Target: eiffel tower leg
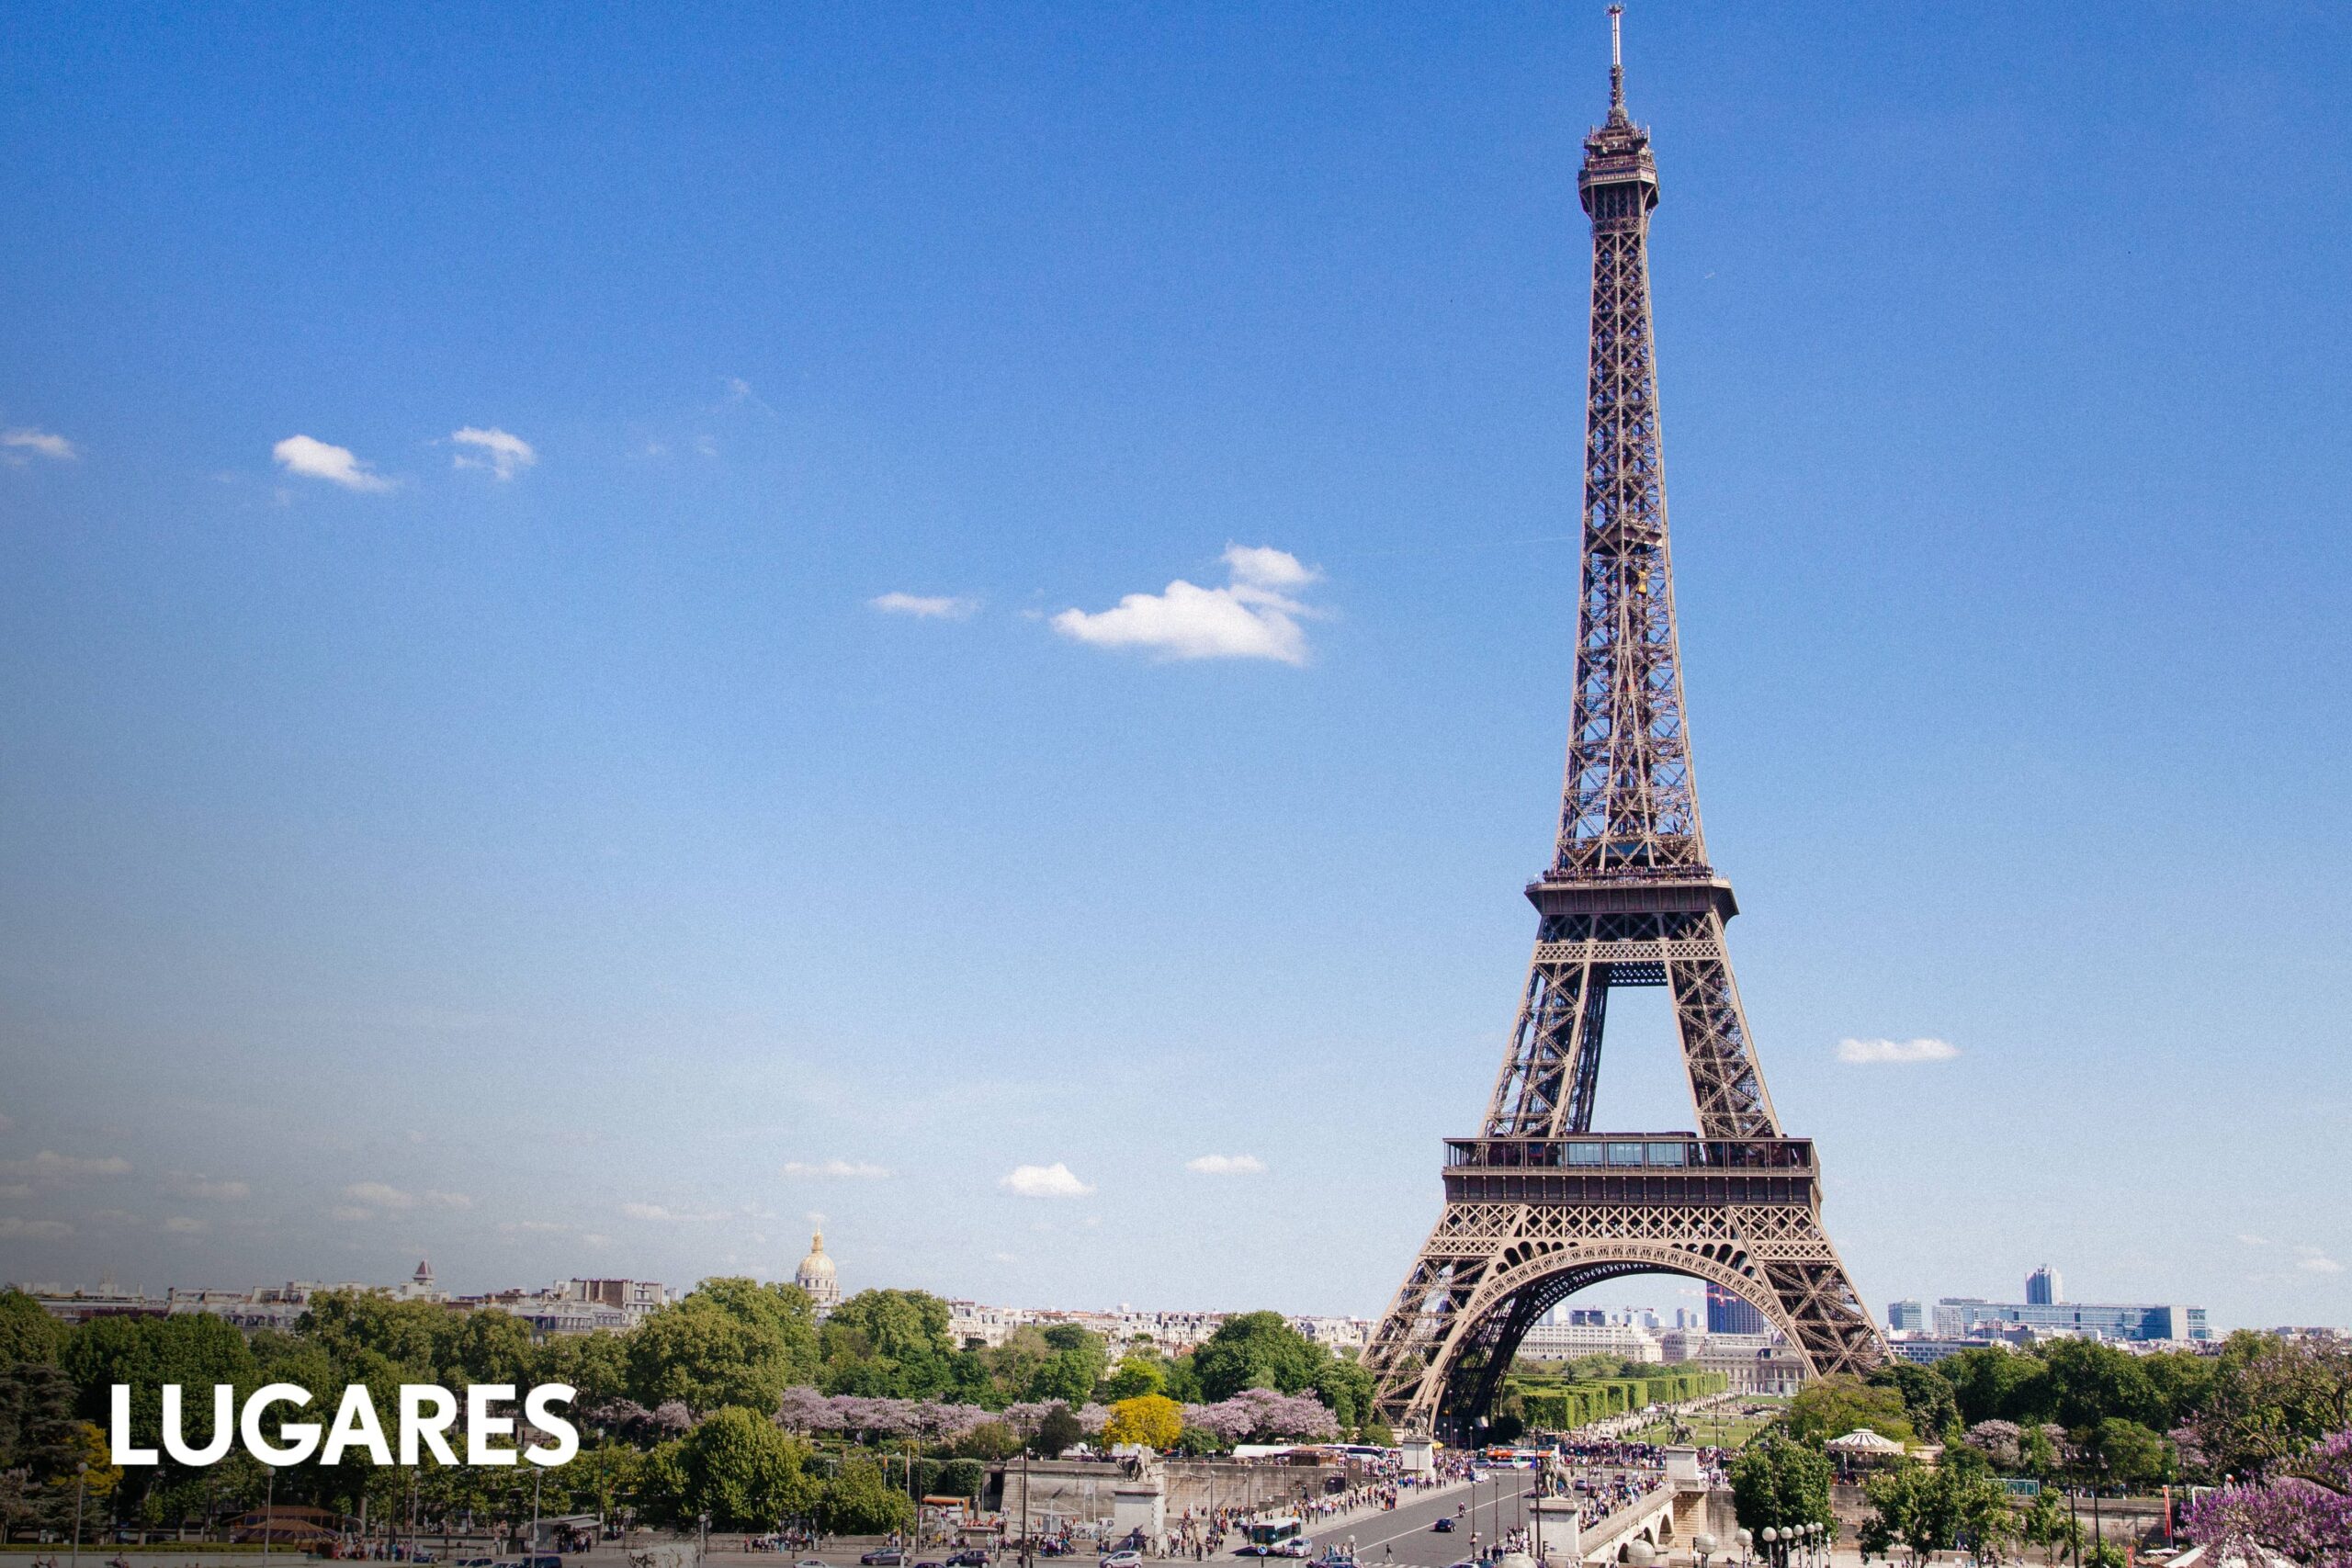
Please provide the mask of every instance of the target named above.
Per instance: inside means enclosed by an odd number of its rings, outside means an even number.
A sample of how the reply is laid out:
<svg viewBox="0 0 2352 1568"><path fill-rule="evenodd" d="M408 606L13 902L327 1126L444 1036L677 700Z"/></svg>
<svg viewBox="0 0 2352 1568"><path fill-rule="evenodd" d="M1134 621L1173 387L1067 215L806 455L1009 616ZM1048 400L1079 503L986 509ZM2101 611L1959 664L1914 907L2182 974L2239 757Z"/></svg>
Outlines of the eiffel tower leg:
<svg viewBox="0 0 2352 1568"><path fill-rule="evenodd" d="M1451 1201L1424 1246L1410 1275L1375 1331L1364 1357L1382 1415L1397 1432L1433 1436L1443 1427L1460 1435L1488 1411L1521 1338L1540 1317L1567 1295L1609 1279L1646 1272L1678 1273L1718 1285L1753 1303L1805 1360L1812 1374L1866 1371L1884 1351L1810 1204L1641 1205Z"/></svg>

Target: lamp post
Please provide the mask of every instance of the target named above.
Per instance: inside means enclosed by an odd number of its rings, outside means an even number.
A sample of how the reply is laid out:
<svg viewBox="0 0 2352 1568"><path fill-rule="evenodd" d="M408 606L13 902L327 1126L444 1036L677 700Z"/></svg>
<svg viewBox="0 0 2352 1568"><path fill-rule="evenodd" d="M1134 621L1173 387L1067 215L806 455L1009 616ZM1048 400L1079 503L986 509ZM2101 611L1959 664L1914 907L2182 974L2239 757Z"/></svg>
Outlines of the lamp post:
<svg viewBox="0 0 2352 1568"><path fill-rule="evenodd" d="M1742 1528L1736 1530L1736 1539L1741 1551L1743 1568L1747 1568L1752 1560L1752 1552L1755 1538L1753 1530L1746 1528Z"/></svg>
<svg viewBox="0 0 2352 1568"><path fill-rule="evenodd" d="M1779 1527L1767 1525L1761 1532L1761 1538L1765 1546L1765 1555L1768 1564L1771 1564L1773 1568L1778 1568L1781 1560L1778 1546L1782 1533Z"/></svg>
<svg viewBox="0 0 2352 1568"><path fill-rule="evenodd" d="M1717 1540L1711 1533L1700 1532L1693 1537L1691 1544L1697 1559L1697 1568L1707 1568L1709 1559L1718 1549Z"/></svg>
<svg viewBox="0 0 2352 1568"><path fill-rule="evenodd" d="M263 1537L263 1556L266 1561L269 1554L274 1532L274 1488L276 1465L266 1465L268 1474L266 1489L266 1502L262 1529Z"/></svg>
<svg viewBox="0 0 2352 1568"><path fill-rule="evenodd" d="M76 1463L76 1497L74 1533L70 1554L70 1562L78 1565L78 1552L82 1529L85 1491L89 1465L85 1461Z"/></svg>

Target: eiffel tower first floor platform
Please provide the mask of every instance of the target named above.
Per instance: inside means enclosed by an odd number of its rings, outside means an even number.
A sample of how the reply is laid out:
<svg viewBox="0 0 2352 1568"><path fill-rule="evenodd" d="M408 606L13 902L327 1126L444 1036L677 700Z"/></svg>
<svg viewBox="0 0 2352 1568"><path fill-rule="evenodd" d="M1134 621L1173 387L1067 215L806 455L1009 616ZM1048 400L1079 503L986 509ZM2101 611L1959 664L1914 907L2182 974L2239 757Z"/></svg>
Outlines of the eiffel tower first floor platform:
<svg viewBox="0 0 2352 1568"><path fill-rule="evenodd" d="M1464 1438L1492 1404L1521 1339L1551 1308L1572 1293L1612 1278L1653 1271L1683 1275L1717 1285L1753 1303L1815 1374L1867 1371L1886 1353L1820 1221L1817 1173L1809 1140L1786 1138L1703 1139L1689 1134L1569 1134L1549 1138L1481 1138L1449 1142L1445 1208L1363 1356L1382 1415L1397 1433Z"/></svg>

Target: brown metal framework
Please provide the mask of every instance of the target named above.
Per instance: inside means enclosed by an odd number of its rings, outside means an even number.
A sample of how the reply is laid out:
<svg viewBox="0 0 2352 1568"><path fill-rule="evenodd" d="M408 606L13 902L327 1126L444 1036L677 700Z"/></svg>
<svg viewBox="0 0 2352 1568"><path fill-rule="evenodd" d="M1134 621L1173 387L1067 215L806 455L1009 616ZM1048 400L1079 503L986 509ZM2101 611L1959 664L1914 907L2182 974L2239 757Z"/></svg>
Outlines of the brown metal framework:
<svg viewBox="0 0 2352 1568"><path fill-rule="evenodd" d="M1723 935L1738 906L1706 856L1687 732L1674 614L1646 247L1659 187L1647 132L1628 118L1614 40L1608 121L1589 135L1578 186L1594 241L1577 671L1559 836L1550 867L1525 890L1539 912L1539 930L1521 1010L1478 1138L1450 1143L1444 1212L1374 1336L1365 1357L1384 1415L1399 1431L1460 1430L1485 1414L1523 1333L1563 1297L1605 1279L1638 1272L1677 1272L1713 1282L1754 1303L1817 1374L1874 1366L1885 1352L1820 1222L1818 1173L1810 1142L1784 1137L1762 1078ZM1698 1134L1590 1134L1608 994L1624 985L1665 986L1671 995Z"/></svg>

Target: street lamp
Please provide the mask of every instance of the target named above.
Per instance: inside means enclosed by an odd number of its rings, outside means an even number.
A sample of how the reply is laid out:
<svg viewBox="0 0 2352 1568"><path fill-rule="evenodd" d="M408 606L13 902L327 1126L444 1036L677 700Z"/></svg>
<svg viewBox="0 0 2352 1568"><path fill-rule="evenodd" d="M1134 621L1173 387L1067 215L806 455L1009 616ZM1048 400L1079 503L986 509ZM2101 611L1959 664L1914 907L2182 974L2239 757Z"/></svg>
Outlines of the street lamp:
<svg viewBox="0 0 2352 1568"><path fill-rule="evenodd" d="M73 1541L70 1552L70 1562L77 1564L83 1520L84 1496L89 1465L85 1461L76 1463L76 1499Z"/></svg>
<svg viewBox="0 0 2352 1568"><path fill-rule="evenodd" d="M1743 1568L1750 1562L1755 1538L1753 1530L1742 1527L1736 1532L1736 1539L1741 1550Z"/></svg>
<svg viewBox="0 0 2352 1568"><path fill-rule="evenodd" d="M1777 1565L1781 1560L1778 1550L1782 1532L1777 1526L1766 1526L1761 1533L1767 1562Z"/></svg>
<svg viewBox="0 0 2352 1568"><path fill-rule="evenodd" d="M1698 1568L1707 1568L1708 1560L1717 1551L1718 1541L1711 1533L1700 1532L1693 1537L1691 1544L1697 1558Z"/></svg>

